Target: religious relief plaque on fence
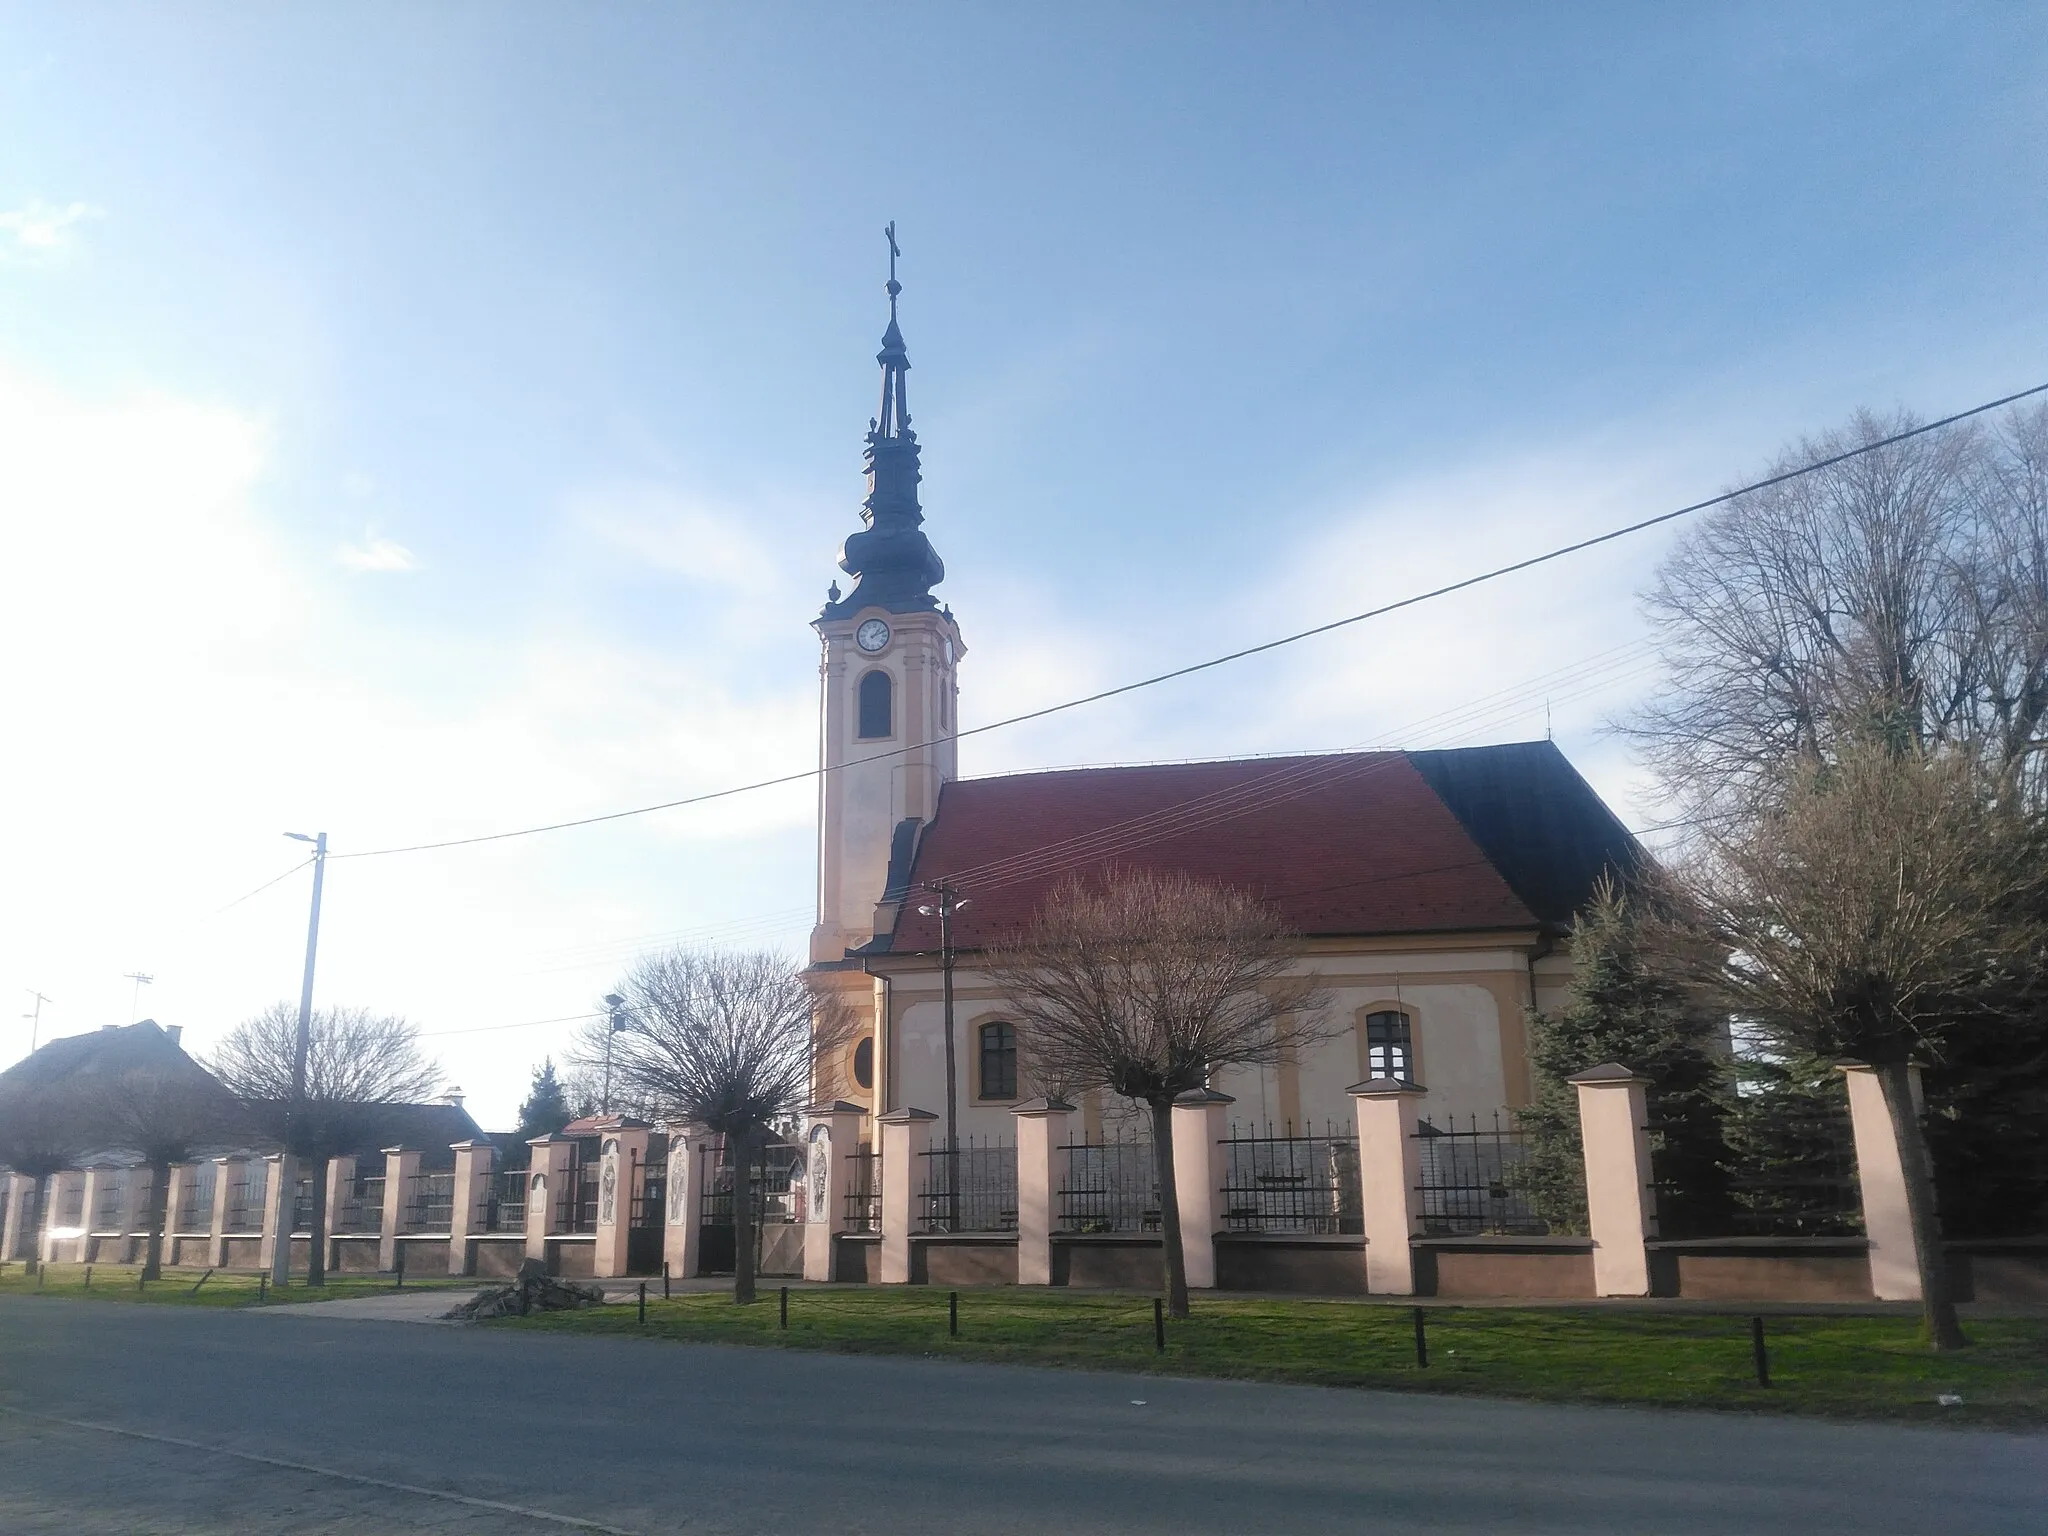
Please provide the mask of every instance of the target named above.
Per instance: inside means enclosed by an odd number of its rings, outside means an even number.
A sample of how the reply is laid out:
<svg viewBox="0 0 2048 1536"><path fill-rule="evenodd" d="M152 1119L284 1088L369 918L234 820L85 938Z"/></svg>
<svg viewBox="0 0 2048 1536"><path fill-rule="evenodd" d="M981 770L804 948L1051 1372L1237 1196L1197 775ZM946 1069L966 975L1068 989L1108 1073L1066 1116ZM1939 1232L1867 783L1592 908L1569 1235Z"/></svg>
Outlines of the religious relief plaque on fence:
<svg viewBox="0 0 2048 1536"><path fill-rule="evenodd" d="M823 1124L812 1127L810 1139L807 1186L809 1219L823 1221L829 1218L828 1196L831 1141L829 1126Z"/></svg>
<svg viewBox="0 0 2048 1536"><path fill-rule="evenodd" d="M667 1182L667 1225L682 1226L686 1224L692 1179L697 1170L696 1160L683 1155L683 1150L679 1145L671 1154L671 1175Z"/></svg>
<svg viewBox="0 0 2048 1536"><path fill-rule="evenodd" d="M601 1173L599 1223L603 1225L612 1225L615 1221L615 1201L618 1178L618 1158L615 1151L609 1151L603 1161Z"/></svg>
<svg viewBox="0 0 2048 1536"><path fill-rule="evenodd" d="M545 1173L537 1172L531 1175L530 1188L529 1209L532 1216L544 1220L547 1207L546 1195L547 1185L547 1177Z"/></svg>

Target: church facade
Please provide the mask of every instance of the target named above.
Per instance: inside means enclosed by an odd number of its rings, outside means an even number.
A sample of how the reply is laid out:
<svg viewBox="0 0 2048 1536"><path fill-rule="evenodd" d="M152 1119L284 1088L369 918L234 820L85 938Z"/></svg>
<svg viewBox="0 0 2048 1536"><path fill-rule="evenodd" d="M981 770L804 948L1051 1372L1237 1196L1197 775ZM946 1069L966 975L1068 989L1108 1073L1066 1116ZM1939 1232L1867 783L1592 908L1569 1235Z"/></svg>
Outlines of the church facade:
<svg viewBox="0 0 2048 1536"><path fill-rule="evenodd" d="M843 594L835 584L814 626L821 640L817 920L810 942L810 975L860 1019L854 1042L817 1062L817 1098L860 1107L863 1143L875 1144L875 1117L902 1110L944 1117L958 1138L1002 1142L1013 1134L1015 1106L1042 1091L1004 996L974 969L978 950L1022 931L1061 879L1119 868L1177 870L1244 889L1275 907L1303 937L1301 965L1321 975L1342 1030L1269 1068L1224 1073L1215 1082L1242 1121L1309 1128L1350 1121L1350 1086L1380 1076L1422 1084L1425 1116L1486 1116L1529 1101L1526 1010L1553 1006L1571 975L1563 936L1605 872L1626 872L1641 855L1632 837L1550 741L1428 752L1350 753L960 778L956 738L963 640L957 619L933 594L945 570L925 530L893 260L878 409L866 441L868 496L839 562L853 583ZM1091 1095L1078 1108L1091 1136L1129 1107ZM950 968L953 994L950 1053L945 992Z"/></svg>

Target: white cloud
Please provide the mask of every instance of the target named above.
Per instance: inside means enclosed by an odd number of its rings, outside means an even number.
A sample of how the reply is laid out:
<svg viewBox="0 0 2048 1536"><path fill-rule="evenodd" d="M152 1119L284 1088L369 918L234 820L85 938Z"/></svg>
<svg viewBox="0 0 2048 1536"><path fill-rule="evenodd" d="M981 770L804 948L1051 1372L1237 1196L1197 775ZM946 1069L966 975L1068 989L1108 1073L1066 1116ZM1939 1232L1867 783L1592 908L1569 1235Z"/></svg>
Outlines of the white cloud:
<svg viewBox="0 0 2048 1536"><path fill-rule="evenodd" d="M337 552L337 559L345 568L358 572L409 572L417 569L417 559L411 550L395 541L379 536L370 530L360 544L344 544Z"/></svg>
<svg viewBox="0 0 2048 1536"><path fill-rule="evenodd" d="M707 506L663 485L623 483L585 490L570 501L570 514L583 529L642 564L704 586L727 589L737 596L759 597L779 586L782 565L748 528L745 518L731 509Z"/></svg>
<svg viewBox="0 0 2048 1536"><path fill-rule="evenodd" d="M79 225L87 219L103 217L105 211L83 202L76 201L63 205L48 204L38 199L33 199L19 208L0 211L0 251L9 246L32 257L50 258L76 246Z"/></svg>

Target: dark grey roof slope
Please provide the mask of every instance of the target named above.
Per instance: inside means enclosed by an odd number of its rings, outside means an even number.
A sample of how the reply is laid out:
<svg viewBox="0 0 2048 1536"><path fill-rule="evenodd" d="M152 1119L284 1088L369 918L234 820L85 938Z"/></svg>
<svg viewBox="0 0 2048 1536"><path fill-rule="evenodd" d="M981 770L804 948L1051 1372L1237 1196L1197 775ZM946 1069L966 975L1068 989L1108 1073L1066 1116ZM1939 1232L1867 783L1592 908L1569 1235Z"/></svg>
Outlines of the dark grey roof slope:
<svg viewBox="0 0 2048 1536"><path fill-rule="evenodd" d="M1551 740L1407 753L1410 761L1521 900L1547 926L1563 929L1587 902L1603 874L1626 880L1643 866L1646 856L1638 843Z"/></svg>

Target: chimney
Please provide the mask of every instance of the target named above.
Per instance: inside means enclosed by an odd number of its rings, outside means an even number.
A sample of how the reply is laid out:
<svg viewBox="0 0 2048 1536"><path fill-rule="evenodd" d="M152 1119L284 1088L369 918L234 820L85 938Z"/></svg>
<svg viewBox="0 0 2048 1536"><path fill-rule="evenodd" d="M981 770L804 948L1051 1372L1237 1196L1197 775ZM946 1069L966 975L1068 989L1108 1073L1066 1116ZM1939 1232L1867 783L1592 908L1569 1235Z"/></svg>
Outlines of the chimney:
<svg viewBox="0 0 2048 1536"><path fill-rule="evenodd" d="M172 1025L164 1027L164 1032L172 1044L181 1047L182 1025Z"/></svg>
<svg viewBox="0 0 2048 1536"><path fill-rule="evenodd" d="M446 1105L459 1108L463 1105L465 1094L459 1085L451 1085L446 1089L439 1102Z"/></svg>

